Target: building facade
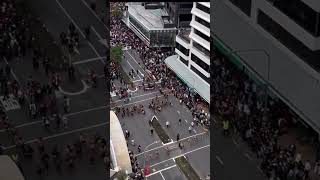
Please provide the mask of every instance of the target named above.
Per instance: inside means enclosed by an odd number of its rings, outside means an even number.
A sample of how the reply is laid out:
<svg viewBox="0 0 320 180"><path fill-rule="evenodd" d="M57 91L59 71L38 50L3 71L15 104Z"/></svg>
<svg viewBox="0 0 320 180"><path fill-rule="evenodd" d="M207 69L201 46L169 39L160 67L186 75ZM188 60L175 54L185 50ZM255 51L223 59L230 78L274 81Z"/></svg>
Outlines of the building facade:
<svg viewBox="0 0 320 180"><path fill-rule="evenodd" d="M320 68L320 1L316 0L216 0L214 8L215 16L213 29L215 45L225 51L252 51L238 54L244 64L254 71L261 80L269 84L270 90L280 98L298 114L304 120L319 133L320 131L320 78L319 74ZM255 51L256 49L264 50L268 55Z"/></svg>
<svg viewBox="0 0 320 180"><path fill-rule="evenodd" d="M191 10L193 5L193 3L191 2L166 2L165 4L165 8L167 11L169 15L169 16L174 23L177 28L185 28L190 26L190 22L192 18Z"/></svg>
<svg viewBox="0 0 320 180"><path fill-rule="evenodd" d="M173 60L166 60L166 64L182 79L186 82L189 87L193 89L208 102L210 102L210 82L209 84L210 74L209 70L210 68L210 2L194 2L192 10L191 9L192 18L189 29L180 29L176 38L175 51L177 55L177 58ZM177 66L177 63L182 64Z"/></svg>

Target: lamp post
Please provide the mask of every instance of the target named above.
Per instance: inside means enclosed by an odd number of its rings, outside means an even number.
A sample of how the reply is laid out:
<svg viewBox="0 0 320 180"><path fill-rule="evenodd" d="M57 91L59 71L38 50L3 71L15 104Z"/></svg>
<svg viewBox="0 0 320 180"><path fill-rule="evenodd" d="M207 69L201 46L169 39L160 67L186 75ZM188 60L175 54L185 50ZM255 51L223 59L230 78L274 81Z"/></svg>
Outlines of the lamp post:
<svg viewBox="0 0 320 180"><path fill-rule="evenodd" d="M264 110L265 114L267 112L268 100L269 96L268 98L268 89L270 85L270 62L271 64L270 59L271 61L270 55L266 50L262 49L249 49L247 50L238 50L230 51L228 54L229 56L234 54L239 55L239 53L246 53L259 52L265 54L267 58L267 82L265 84L265 100L264 104L265 102L265 108Z"/></svg>

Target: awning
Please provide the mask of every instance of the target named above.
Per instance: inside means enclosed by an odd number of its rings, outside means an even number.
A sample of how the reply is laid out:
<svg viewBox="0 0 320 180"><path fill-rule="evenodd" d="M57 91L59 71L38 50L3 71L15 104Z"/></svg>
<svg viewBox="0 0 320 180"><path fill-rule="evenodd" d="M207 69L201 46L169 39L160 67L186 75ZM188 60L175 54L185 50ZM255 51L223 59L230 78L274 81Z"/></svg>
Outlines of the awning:
<svg viewBox="0 0 320 180"><path fill-rule="evenodd" d="M210 103L210 86L209 84L194 73L184 64L180 61L178 59L178 55L174 55L165 59L165 62L168 67L169 68L176 73L176 74L189 88L193 88L201 97L209 103Z"/></svg>
<svg viewBox="0 0 320 180"><path fill-rule="evenodd" d="M124 170L128 174L132 173L132 170L131 163L125 138L122 129L121 125L116 115L113 111L110 111L110 143L111 159L113 163L115 170Z"/></svg>

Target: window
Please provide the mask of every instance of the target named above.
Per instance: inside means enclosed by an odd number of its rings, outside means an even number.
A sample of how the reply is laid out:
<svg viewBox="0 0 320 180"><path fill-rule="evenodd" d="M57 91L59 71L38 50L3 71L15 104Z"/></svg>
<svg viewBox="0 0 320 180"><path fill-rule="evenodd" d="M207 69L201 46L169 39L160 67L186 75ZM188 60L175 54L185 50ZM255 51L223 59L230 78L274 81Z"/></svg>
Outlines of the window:
<svg viewBox="0 0 320 180"><path fill-rule="evenodd" d="M209 51L201 45L198 43L194 41L193 42L193 46L206 56L210 57L210 51Z"/></svg>
<svg viewBox="0 0 320 180"><path fill-rule="evenodd" d="M192 15L190 14L180 14L179 17L180 22L183 21L191 21L192 17Z"/></svg>
<svg viewBox="0 0 320 180"><path fill-rule="evenodd" d="M201 37L202 38L210 42L210 37L207 36L201 32L196 29L194 29L194 33Z"/></svg>
<svg viewBox="0 0 320 180"><path fill-rule="evenodd" d="M279 40L281 43L298 56L307 63L318 71L320 71L320 51L313 51L311 50L282 27L276 22L263 12L263 11L259 10L258 13L258 24L268 32L275 38Z"/></svg>
<svg viewBox="0 0 320 180"><path fill-rule="evenodd" d="M300 0L267 0L270 2L276 7L299 25L309 32L313 35L315 36L319 36L319 29L317 33L316 30L317 31L316 27L317 23L317 16L319 16L319 13L318 13L310 7Z"/></svg>
<svg viewBox="0 0 320 180"><path fill-rule="evenodd" d="M180 61L186 65L187 67L188 65L188 60L184 59L183 57L179 56Z"/></svg>
<svg viewBox="0 0 320 180"><path fill-rule="evenodd" d="M201 4L197 3L196 4L196 8L208 14L210 14L210 9L207 7Z"/></svg>
<svg viewBox="0 0 320 180"><path fill-rule="evenodd" d="M193 5L192 3L186 3L184 4L180 4L180 8L185 9L191 9Z"/></svg>
<svg viewBox="0 0 320 180"><path fill-rule="evenodd" d="M195 17L195 21L205 26L210 29L210 23L196 16Z"/></svg>
<svg viewBox="0 0 320 180"><path fill-rule="evenodd" d="M209 65L207 64L199 58L193 54L191 54L191 60L194 62L204 70L207 72L209 72Z"/></svg>
<svg viewBox="0 0 320 180"><path fill-rule="evenodd" d="M232 3L242 11L248 16L251 16L251 7L252 3L251 1L253 0L230 0L231 4Z"/></svg>
<svg viewBox="0 0 320 180"><path fill-rule="evenodd" d="M133 18L134 17L129 16L129 18L130 22L135 26L133 27L142 33L142 35L144 35L146 39L150 39L149 38L150 35L148 30L142 25Z"/></svg>
<svg viewBox="0 0 320 180"><path fill-rule="evenodd" d="M189 56L189 49L187 49L177 42L176 43L176 48L186 56Z"/></svg>
<svg viewBox="0 0 320 180"><path fill-rule="evenodd" d="M210 82L210 78L205 76L205 75L201 73L198 69L191 65L191 70L194 72L204 80L208 83L210 84L209 80Z"/></svg>

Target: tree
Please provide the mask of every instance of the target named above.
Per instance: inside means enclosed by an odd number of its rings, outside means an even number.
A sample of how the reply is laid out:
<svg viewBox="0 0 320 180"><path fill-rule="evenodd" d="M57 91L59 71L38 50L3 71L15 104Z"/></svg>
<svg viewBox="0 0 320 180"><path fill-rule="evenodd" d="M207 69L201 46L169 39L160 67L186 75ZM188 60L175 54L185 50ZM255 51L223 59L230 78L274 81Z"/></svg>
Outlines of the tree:
<svg viewBox="0 0 320 180"><path fill-rule="evenodd" d="M123 170L121 170L116 173L116 178L119 180L126 180L127 179L127 175L125 171Z"/></svg>
<svg viewBox="0 0 320 180"><path fill-rule="evenodd" d="M111 60L112 61L118 65L121 63L123 55L122 46L115 46L117 47L112 47L110 52L110 56Z"/></svg>
<svg viewBox="0 0 320 180"><path fill-rule="evenodd" d="M113 11L112 9L112 13L111 13L113 17L120 19L122 15L122 12L119 7L116 7Z"/></svg>

